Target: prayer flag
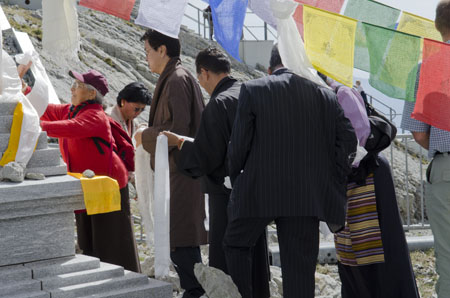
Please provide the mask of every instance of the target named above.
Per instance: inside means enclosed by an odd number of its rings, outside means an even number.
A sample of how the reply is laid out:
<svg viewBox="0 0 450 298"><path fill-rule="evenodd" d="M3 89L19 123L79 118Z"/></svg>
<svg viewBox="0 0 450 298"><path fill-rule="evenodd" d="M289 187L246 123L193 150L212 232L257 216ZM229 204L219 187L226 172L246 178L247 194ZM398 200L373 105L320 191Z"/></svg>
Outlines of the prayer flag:
<svg viewBox="0 0 450 298"><path fill-rule="evenodd" d="M344 15L358 20L359 21L356 32L355 43L355 56L354 67L369 72L370 70L370 64L369 53L367 47L365 32L361 23L359 22L364 22L392 29L395 29L396 23L400 14L400 10L369 0L348 0L344 14Z"/></svg>
<svg viewBox="0 0 450 298"><path fill-rule="evenodd" d="M450 131L450 59L450 44L440 42L428 39L424 39L422 66L421 64L419 86L414 111L411 115L414 119L421 121L444 130Z"/></svg>
<svg viewBox="0 0 450 298"><path fill-rule="evenodd" d="M141 0L139 8L138 16L135 21L136 24L149 28L151 28L170 37L178 39L181 23L187 4L187 0L167 0L163 1L159 0Z"/></svg>
<svg viewBox="0 0 450 298"><path fill-rule="evenodd" d="M269 4L270 0L249 0L248 3L248 8L252 11L260 18L265 22L274 28L276 28L276 22Z"/></svg>
<svg viewBox="0 0 450 298"><path fill-rule="evenodd" d="M442 37L435 27L434 22L428 19L418 16L405 12L403 12L397 30L400 31L411 34L426 38L433 39L433 40L442 41Z"/></svg>
<svg viewBox="0 0 450 298"><path fill-rule="evenodd" d="M135 3L135 0L81 0L79 5L110 14L126 20L130 20L131 13Z"/></svg>
<svg viewBox="0 0 450 298"><path fill-rule="evenodd" d="M22 92L22 88L21 81L18 75L15 61L2 49L1 79L2 83L1 97L3 101L7 101L18 102L14 111L8 146L0 160L0 167L14 161L26 165L32 157L35 148L41 131L39 124L39 117L31 104Z"/></svg>
<svg viewBox="0 0 450 298"><path fill-rule="evenodd" d="M300 4L304 4L319 8L328 11L338 13L340 12L345 0L294 0ZM298 29L302 37L303 37L304 26L303 21L303 5L299 5L293 15L295 21Z"/></svg>
<svg viewBox="0 0 450 298"><path fill-rule="evenodd" d="M364 30L366 34L367 41L370 57L370 75L369 82L371 86L390 97L412 101L414 101L414 89L416 84L417 72L420 56L420 50L422 41L420 37L377 26L369 24L363 23Z"/></svg>
<svg viewBox="0 0 450 298"><path fill-rule="evenodd" d="M76 2L72 0L42 0L43 19L42 23L43 33L43 37L42 44L44 49L49 53L54 54L54 57L60 57L60 56L72 58L77 57L77 53L79 49L79 39L78 22Z"/></svg>
<svg viewBox="0 0 450 298"><path fill-rule="evenodd" d="M328 87L324 81L318 76L317 72L311 64L306 54L305 47L292 16L298 4L292 0L271 0L270 5L277 23L278 35L278 47L283 64L300 76L323 86Z"/></svg>
<svg viewBox="0 0 450 298"><path fill-rule="evenodd" d="M353 86L354 41L357 21L350 18L305 5L303 9L304 15L304 36L306 51L312 64L317 70L341 83L351 87Z"/></svg>
<svg viewBox="0 0 450 298"><path fill-rule="evenodd" d="M246 0L211 0L209 1L211 9L214 27L214 36L217 41L231 56L240 61L239 54L239 45L243 32L243 27L248 1Z"/></svg>

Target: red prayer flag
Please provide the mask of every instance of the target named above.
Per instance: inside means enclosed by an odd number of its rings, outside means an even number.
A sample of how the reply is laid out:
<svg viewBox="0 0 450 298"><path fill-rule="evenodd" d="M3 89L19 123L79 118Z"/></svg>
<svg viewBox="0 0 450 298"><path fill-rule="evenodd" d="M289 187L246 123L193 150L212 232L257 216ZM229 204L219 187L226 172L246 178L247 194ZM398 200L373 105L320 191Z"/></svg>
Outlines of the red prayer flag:
<svg viewBox="0 0 450 298"><path fill-rule="evenodd" d="M345 1L346 0L294 0L297 2L301 4L305 4L318 8L332 12L337 13L339 13ZM303 39L303 5L299 5L294 13L293 17L297 25L297 27Z"/></svg>
<svg viewBox="0 0 450 298"><path fill-rule="evenodd" d="M419 86L417 94L415 107L411 117L441 129L450 131L450 44L440 42L428 39L424 39L423 56L420 74Z"/></svg>
<svg viewBox="0 0 450 298"><path fill-rule="evenodd" d="M81 0L79 5L87 7L95 10L104 12L118 17L126 20L130 20L131 13L135 3L135 0Z"/></svg>

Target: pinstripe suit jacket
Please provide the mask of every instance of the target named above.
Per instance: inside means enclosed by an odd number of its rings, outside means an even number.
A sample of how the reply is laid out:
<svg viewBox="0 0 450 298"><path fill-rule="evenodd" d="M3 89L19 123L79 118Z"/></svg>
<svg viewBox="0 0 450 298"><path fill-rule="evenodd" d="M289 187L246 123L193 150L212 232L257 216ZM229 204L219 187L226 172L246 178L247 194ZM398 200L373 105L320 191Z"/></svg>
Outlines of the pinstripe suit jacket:
<svg viewBox="0 0 450 298"><path fill-rule="evenodd" d="M230 176L233 182L233 191L230 199L229 212L230 218L254 217L316 216L330 224L343 225L345 221L346 205L346 177L350 172L351 154L356 151L357 140L350 122L345 116L333 92L299 76L284 68L269 76L244 83L241 88L237 113L228 150Z"/></svg>

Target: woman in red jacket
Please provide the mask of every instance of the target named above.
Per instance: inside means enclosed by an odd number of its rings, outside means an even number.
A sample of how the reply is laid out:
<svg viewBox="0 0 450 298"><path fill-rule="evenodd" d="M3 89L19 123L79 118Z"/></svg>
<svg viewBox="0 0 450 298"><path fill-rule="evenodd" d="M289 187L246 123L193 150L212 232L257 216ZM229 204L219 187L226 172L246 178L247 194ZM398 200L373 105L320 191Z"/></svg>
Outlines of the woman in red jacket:
<svg viewBox="0 0 450 298"><path fill-rule="evenodd" d="M76 212L78 243L84 254L98 257L102 261L122 266L129 271L141 272L131 219L127 182L128 182L128 171L120 157L113 150L116 145L112 136L110 120L103 110L101 102L103 97L108 91L108 85L105 77L95 70L82 74L72 71L68 74L76 79L71 89L72 95L71 100L72 104L50 104L41 119L41 127L51 137L59 138L59 145L63 158L67 165L69 172L81 173L87 169L94 171L96 175L106 175L116 179L120 187L121 199L121 211L89 216L84 212Z"/></svg>

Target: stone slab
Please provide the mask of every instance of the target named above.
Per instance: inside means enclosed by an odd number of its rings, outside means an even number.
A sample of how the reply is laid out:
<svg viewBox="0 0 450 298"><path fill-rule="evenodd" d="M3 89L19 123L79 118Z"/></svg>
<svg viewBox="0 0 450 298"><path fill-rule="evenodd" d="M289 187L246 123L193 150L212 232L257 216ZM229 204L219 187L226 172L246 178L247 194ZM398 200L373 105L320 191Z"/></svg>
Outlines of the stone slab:
<svg viewBox="0 0 450 298"><path fill-rule="evenodd" d="M33 292L24 294L18 294L16 295L10 296L7 298L50 298L50 293L45 292L41 291L37 292Z"/></svg>
<svg viewBox="0 0 450 298"><path fill-rule="evenodd" d="M32 278L32 272L30 268L27 268L22 265L14 265L10 266L4 266L0 267L0 288L5 285L13 282L17 282L23 280L28 280Z"/></svg>
<svg viewBox="0 0 450 298"><path fill-rule="evenodd" d="M1 103L0 101L0 116L13 115L15 107L16 107L17 103L17 101L10 101L6 102L2 101Z"/></svg>
<svg viewBox="0 0 450 298"><path fill-rule="evenodd" d="M50 293L45 292L41 291L37 292L33 292L24 294L18 294L16 295L10 296L7 298L50 298Z"/></svg>
<svg viewBox="0 0 450 298"><path fill-rule="evenodd" d="M46 176L45 177L66 175L67 173L67 166L61 159L60 161L60 165L56 166L27 168L25 170L25 174L30 173L40 173Z"/></svg>
<svg viewBox="0 0 450 298"><path fill-rule="evenodd" d="M148 283L148 278L144 275L132 272L125 271L125 275L121 277L110 279L92 282L70 286L64 287L57 289L49 291L52 298L73 298L86 296L108 292L127 288L131 290L132 289L138 287L146 286Z"/></svg>
<svg viewBox="0 0 450 298"><path fill-rule="evenodd" d="M7 149L8 146L10 133L1 133L0 136L0 152L4 153L3 152Z"/></svg>
<svg viewBox="0 0 450 298"><path fill-rule="evenodd" d="M0 116L0 133L10 133L11 129L12 122L13 116L11 115L7 115L3 116Z"/></svg>
<svg viewBox="0 0 450 298"><path fill-rule="evenodd" d="M59 176L49 177L43 181L27 180L21 183L1 182L0 181L0 210L3 209L1 205L5 203L33 200L39 200L45 198L55 198L55 204L57 199L67 197L82 196L81 184L79 180L70 176L64 175L66 176ZM78 207L83 207L78 209L83 209L84 204L81 200L79 203L76 199L73 199L74 203L78 203ZM59 206L53 206L56 208Z"/></svg>
<svg viewBox="0 0 450 298"><path fill-rule="evenodd" d="M10 283L1 287L0 288L0 297L3 298L9 298L13 295L24 294L36 292L41 290L41 285L40 281L29 279L31 280L17 282L15 283Z"/></svg>
<svg viewBox="0 0 450 298"><path fill-rule="evenodd" d="M0 221L0 235L2 235L0 242L0 265L6 265L23 263L40 260L73 255L75 254L74 241L74 215L73 211L16 218L10 219L5 219Z"/></svg>
<svg viewBox="0 0 450 298"><path fill-rule="evenodd" d="M33 277L36 279L40 279L48 277L80 271L95 269L100 267L100 259L80 254L76 254L78 255L67 257L33 262L25 264L25 268L26 267L31 269L33 273Z"/></svg>
<svg viewBox="0 0 450 298"><path fill-rule="evenodd" d="M173 298L173 290L171 284L152 279L149 279L148 285L139 287L122 289L108 292L100 294L97 294L93 297L98 298ZM92 296L84 296L83 298L92 298Z"/></svg>
<svg viewBox="0 0 450 298"><path fill-rule="evenodd" d="M43 167L56 166L60 165L60 150L57 148L48 148L44 149L36 150L33 154L29 162L28 161L27 167L33 168L38 167Z"/></svg>
<svg viewBox="0 0 450 298"><path fill-rule="evenodd" d="M42 283L42 289L48 291L59 288L73 285L103 280L115 278L120 277L124 275L124 271L123 267L111 264L105 263L101 263L99 268L68 273L41 279L40 280Z"/></svg>

